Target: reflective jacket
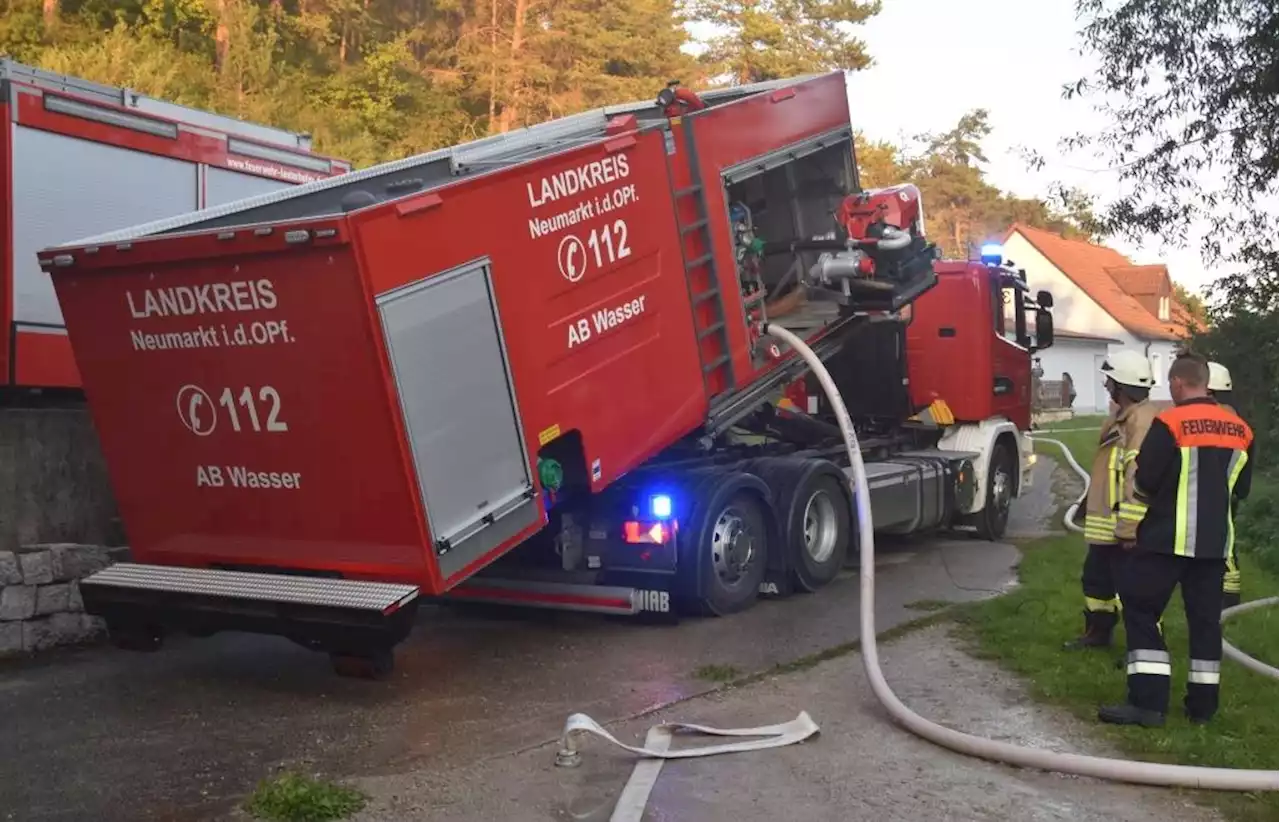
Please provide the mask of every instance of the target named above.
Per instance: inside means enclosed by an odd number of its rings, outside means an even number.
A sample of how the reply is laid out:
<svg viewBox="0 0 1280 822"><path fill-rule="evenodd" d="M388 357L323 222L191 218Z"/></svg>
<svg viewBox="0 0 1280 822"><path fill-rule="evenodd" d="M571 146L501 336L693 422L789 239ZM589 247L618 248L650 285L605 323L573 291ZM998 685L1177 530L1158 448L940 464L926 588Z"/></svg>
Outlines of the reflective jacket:
<svg viewBox="0 0 1280 822"><path fill-rule="evenodd" d="M1235 536L1231 513L1232 498L1247 498L1251 482L1253 442L1253 431L1238 415L1207 397L1188 401L1160 413L1143 443L1137 459L1136 482L1140 496L1148 502L1150 510L1138 529L1138 546L1143 550L1189 557L1225 559Z"/></svg>
<svg viewBox="0 0 1280 822"><path fill-rule="evenodd" d="M1135 495L1133 465L1138 449L1158 411L1148 400L1129 406L1108 417L1101 428L1098 447L1091 469L1084 528L1086 540L1091 544L1114 544L1121 540L1131 541L1135 538L1137 525L1145 511L1145 507Z"/></svg>
<svg viewBox="0 0 1280 822"><path fill-rule="evenodd" d="M1120 489L1120 497L1117 504L1117 521L1115 532L1118 539L1125 542L1136 542L1138 528L1147 512L1147 504L1139 496L1136 485L1137 458L1141 447L1160 410L1146 399L1126 409L1121 415L1123 450L1120 460L1118 485Z"/></svg>

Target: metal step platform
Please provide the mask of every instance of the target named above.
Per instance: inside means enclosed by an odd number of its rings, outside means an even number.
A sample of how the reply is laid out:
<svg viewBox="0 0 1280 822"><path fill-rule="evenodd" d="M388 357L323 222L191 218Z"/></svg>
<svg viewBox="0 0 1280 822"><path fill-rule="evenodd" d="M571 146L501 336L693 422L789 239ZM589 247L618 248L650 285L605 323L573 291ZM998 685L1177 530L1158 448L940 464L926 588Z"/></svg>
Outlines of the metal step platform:
<svg viewBox="0 0 1280 822"><path fill-rule="evenodd" d="M113 633L145 633L156 636L160 624L203 634L229 630L285 636L310 647L345 653L395 644L409 632L419 599L419 588L411 585L278 573L164 566L134 563L118 563L81 580L80 588L86 612L105 619Z"/></svg>

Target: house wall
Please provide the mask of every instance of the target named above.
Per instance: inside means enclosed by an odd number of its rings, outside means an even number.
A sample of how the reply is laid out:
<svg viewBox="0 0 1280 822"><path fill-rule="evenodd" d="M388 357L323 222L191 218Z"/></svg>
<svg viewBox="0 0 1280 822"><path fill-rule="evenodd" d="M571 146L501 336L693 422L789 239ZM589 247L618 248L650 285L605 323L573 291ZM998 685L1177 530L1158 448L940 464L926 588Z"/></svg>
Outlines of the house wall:
<svg viewBox="0 0 1280 822"><path fill-rule="evenodd" d="M1132 338L1124 327L1069 278L1043 256L1020 233L1014 233L1004 244L1004 256L1026 271L1028 285L1032 292L1043 289L1053 294L1055 327L1084 334L1128 340Z"/></svg>
<svg viewBox="0 0 1280 822"><path fill-rule="evenodd" d="M1104 391L1099 370L1108 350L1107 342L1057 338L1049 349L1037 353L1044 371L1043 379L1056 381L1061 379L1063 372L1070 373L1077 395L1072 409L1076 414L1107 413L1109 399Z"/></svg>
<svg viewBox="0 0 1280 822"><path fill-rule="evenodd" d="M1054 297L1054 316L1055 328L1120 340L1120 344L1110 344L1109 351L1117 351L1126 348L1144 353L1151 359L1156 383L1151 392L1151 399L1159 401L1170 401L1167 383L1167 371L1177 345L1174 341L1147 341L1132 334L1077 285L1048 260L1020 234L1015 232L1004 244L1004 256L1026 271L1028 286L1033 291L1047 289ZM1084 342L1056 340L1055 345L1041 355L1047 378L1057 379L1062 370L1068 370L1074 377L1083 360L1083 354L1064 354L1073 367L1051 371L1048 357L1062 344L1064 352L1070 344ZM1106 410L1107 398L1099 387L1094 403L1101 402L1101 410ZM1077 408L1084 400L1084 394L1077 379ZM1089 370L1096 374L1096 369L1090 364Z"/></svg>

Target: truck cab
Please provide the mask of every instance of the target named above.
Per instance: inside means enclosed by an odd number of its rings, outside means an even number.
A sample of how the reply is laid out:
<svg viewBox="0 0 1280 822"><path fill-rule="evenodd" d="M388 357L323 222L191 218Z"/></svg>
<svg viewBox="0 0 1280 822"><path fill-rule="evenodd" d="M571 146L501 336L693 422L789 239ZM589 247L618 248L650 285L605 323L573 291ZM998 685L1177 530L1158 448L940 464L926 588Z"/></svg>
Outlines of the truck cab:
<svg viewBox="0 0 1280 822"><path fill-rule="evenodd" d="M1031 304L1024 273L1002 265L999 247L987 247L983 261L938 261L934 267L939 279L934 288L911 306L907 335L908 380L911 403L917 410L944 399L957 420L975 422L994 417L1006 417L1024 432L1031 427L1031 355L1053 345L1052 295L1042 290ZM1028 314L1033 312L1032 333L1028 328Z"/></svg>

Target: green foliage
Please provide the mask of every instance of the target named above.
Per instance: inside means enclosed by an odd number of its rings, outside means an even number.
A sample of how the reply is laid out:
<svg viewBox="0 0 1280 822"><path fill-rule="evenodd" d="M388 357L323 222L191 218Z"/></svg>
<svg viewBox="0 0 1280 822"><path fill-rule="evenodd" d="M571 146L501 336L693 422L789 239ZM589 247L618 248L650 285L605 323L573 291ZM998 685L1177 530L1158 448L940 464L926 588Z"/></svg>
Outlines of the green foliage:
<svg viewBox="0 0 1280 822"><path fill-rule="evenodd" d="M861 23L880 12L880 0L692 0L691 17L714 24L726 32L710 39L703 59L713 75L728 74L734 82L741 84L838 69L855 70L867 67L871 62L864 43L849 31L847 25Z"/></svg>
<svg viewBox="0 0 1280 822"><path fill-rule="evenodd" d="M1254 478L1250 496L1240 505L1235 522L1237 544L1241 553L1252 556L1259 565L1268 569L1273 575L1277 573L1277 534L1280 530L1277 513L1280 502L1280 487L1274 474L1257 474Z"/></svg>
<svg viewBox="0 0 1280 822"><path fill-rule="evenodd" d="M1097 726L1096 706L1124 700L1125 676L1114 664L1124 651L1123 629L1117 631L1114 651L1063 652L1061 646L1082 628L1082 598L1079 579L1085 548L1080 536L1058 536L1027 545L1019 570L1020 586L1007 595L965 607L962 627L982 654L1026 677L1034 697L1066 708L1119 746L1126 754L1141 760L1218 767L1273 769L1277 768L1277 682L1228 661L1223 662L1221 708L1211 725L1192 726L1175 707L1164 728L1157 730ZM1221 807L1226 818L1250 822L1277 819L1276 793L1260 796L1223 793L1206 794L1202 798ZM1164 615L1164 633L1174 659L1173 706L1179 706L1186 674L1187 634L1180 598L1175 595ZM1231 621L1224 630L1239 648L1268 649L1273 659L1277 641L1276 611L1270 608L1256 619ZM1278 578L1245 558L1241 563L1245 600L1275 595Z"/></svg>
<svg viewBox="0 0 1280 822"><path fill-rule="evenodd" d="M1071 238L1098 239L1101 228L1092 211L1092 199L1078 190L1060 189L1044 199L1022 198L1003 192L986 180L982 164L988 161L981 145L991 132L987 111L980 109L964 114L953 128L944 132L919 135L902 147L858 137L857 147L862 187L873 188L908 181L918 185L925 200L926 230L949 259L969 259L984 242L1001 240L1009 227L1016 222L1050 230Z"/></svg>
<svg viewBox="0 0 1280 822"><path fill-rule="evenodd" d="M345 787L286 772L261 782L246 804L246 810L256 818L273 822L328 822L345 818L361 810L367 801L367 797L358 791Z"/></svg>

